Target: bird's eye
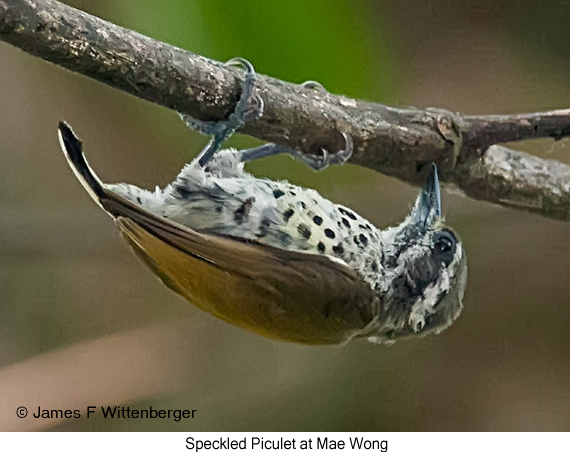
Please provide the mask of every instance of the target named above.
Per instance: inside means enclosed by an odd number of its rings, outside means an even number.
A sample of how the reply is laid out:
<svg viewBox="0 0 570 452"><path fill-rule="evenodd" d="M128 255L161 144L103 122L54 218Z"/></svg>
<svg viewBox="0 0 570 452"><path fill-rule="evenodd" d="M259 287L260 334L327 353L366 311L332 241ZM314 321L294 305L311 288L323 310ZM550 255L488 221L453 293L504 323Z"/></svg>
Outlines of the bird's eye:
<svg viewBox="0 0 570 452"><path fill-rule="evenodd" d="M436 241L436 246L437 250L441 253L449 253L451 252L453 248L453 244L451 240L447 237L441 237Z"/></svg>
<svg viewBox="0 0 570 452"><path fill-rule="evenodd" d="M436 233L434 237L434 249L435 253L444 263L448 264L452 261L455 251L457 240L451 231L443 230Z"/></svg>

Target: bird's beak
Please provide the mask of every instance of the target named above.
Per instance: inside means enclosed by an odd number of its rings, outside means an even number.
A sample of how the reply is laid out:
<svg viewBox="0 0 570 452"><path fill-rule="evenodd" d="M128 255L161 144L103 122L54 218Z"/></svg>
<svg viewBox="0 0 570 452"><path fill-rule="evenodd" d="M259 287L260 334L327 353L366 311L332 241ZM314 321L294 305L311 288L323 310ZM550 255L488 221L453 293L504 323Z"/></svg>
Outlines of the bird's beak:
<svg viewBox="0 0 570 452"><path fill-rule="evenodd" d="M412 224L413 224L423 231L427 231L441 216L441 201L440 188L437 167L434 163L432 165L427 182L418 196L411 215Z"/></svg>

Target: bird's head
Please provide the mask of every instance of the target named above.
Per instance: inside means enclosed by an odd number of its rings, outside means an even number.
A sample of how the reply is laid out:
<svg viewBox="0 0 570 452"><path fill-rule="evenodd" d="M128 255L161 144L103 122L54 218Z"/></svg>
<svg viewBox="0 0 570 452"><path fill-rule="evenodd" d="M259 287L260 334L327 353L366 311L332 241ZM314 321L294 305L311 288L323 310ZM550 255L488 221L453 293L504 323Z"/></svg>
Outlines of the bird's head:
<svg viewBox="0 0 570 452"><path fill-rule="evenodd" d="M408 217L398 226L382 231L383 251L383 274L375 288L381 301L380 326L369 336L372 342L389 342L406 337L420 337L430 333L439 333L449 326L458 316L462 308L462 301L467 275L467 267L465 253L460 240L456 233L444 225L441 210L441 199L437 168L433 165L427 182L421 191Z"/></svg>

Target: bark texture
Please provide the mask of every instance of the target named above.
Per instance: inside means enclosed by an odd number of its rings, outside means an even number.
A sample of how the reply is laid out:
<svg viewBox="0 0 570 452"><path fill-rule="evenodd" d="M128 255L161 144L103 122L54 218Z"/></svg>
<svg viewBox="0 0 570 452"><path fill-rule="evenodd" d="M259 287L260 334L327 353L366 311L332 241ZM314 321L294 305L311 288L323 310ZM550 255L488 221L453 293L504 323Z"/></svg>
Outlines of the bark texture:
<svg viewBox="0 0 570 452"><path fill-rule="evenodd" d="M554 160L545 160L494 144L544 137L560 139L570 136L570 109L538 113L510 115L466 116L441 109L396 108L357 100L295 85L266 76L259 76L256 90L266 103L262 119L247 124L242 132L261 139L300 149L306 153L318 153L322 147L332 153L344 147L342 132L348 133L355 143L352 162L417 185L424 182L430 161L438 164L442 181L454 184L468 196L561 220L570 220L570 166ZM0 39L38 57L142 98L203 120L214 121L225 118L232 111L240 93L241 71L118 26L53 0L0 0Z"/></svg>

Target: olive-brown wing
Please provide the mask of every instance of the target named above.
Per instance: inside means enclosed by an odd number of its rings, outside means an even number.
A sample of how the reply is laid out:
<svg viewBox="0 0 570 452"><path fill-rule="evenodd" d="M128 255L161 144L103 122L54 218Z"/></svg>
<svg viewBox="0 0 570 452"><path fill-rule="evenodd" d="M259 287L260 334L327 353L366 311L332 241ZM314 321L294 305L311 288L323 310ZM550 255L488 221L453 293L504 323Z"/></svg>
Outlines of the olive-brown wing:
<svg viewBox="0 0 570 452"><path fill-rule="evenodd" d="M107 188L90 168L82 151L82 143L66 123L59 123L59 136L62 149L74 173L94 200L114 218L123 236L135 252L167 286L202 309L229 322L272 338L309 344L341 343L357 334L377 316L378 303L370 287L348 266L322 256L282 250L253 243L246 243L230 238L205 235L153 214L133 204Z"/></svg>
<svg viewBox="0 0 570 452"><path fill-rule="evenodd" d="M377 314L378 304L369 286L350 267L321 256L298 252L293 252L227 238L202 234L145 211L112 193L108 193L108 198L101 201L103 206L116 217L116 222L124 237L136 253L167 286L202 309L226 321L271 338L309 344L324 344L341 343L352 337L368 325Z"/></svg>

